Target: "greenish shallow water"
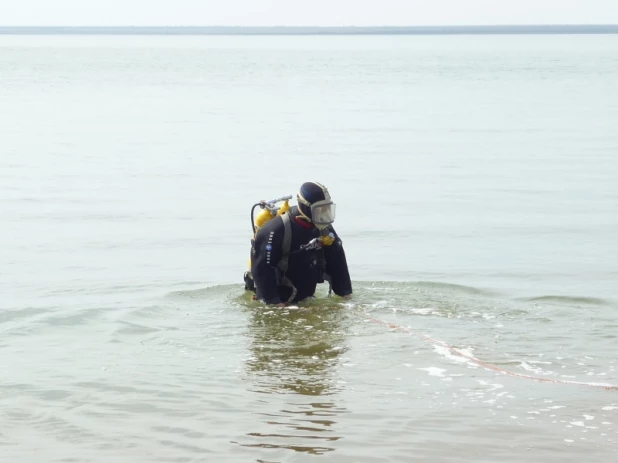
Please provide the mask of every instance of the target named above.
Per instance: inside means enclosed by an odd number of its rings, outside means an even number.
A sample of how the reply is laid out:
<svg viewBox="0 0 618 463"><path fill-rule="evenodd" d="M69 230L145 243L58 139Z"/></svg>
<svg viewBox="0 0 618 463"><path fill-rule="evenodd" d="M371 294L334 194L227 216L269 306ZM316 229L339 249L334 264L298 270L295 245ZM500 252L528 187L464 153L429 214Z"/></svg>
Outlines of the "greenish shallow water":
<svg viewBox="0 0 618 463"><path fill-rule="evenodd" d="M618 227L618 91L618 36L380 37L0 37L0 359L0 455L9 461L412 461L519 461L613 460L618 449L618 392L598 385L618 383L616 368ZM325 298L325 287L309 306L275 311L258 305L243 294L241 277L248 257L248 209L256 200L294 193L307 178L327 183L338 205L337 229L344 239L356 291L352 302Z"/></svg>

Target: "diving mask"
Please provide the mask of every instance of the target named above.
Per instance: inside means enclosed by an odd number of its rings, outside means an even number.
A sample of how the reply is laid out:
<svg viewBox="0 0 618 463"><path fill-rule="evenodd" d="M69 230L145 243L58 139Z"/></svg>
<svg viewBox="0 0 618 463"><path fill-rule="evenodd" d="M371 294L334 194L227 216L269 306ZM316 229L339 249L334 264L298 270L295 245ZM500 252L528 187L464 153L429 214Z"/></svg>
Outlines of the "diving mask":
<svg viewBox="0 0 618 463"><path fill-rule="evenodd" d="M311 205L311 218L312 222L316 225L329 225L333 223L335 219L336 205L332 201L326 200L322 200L324 201L319 201Z"/></svg>

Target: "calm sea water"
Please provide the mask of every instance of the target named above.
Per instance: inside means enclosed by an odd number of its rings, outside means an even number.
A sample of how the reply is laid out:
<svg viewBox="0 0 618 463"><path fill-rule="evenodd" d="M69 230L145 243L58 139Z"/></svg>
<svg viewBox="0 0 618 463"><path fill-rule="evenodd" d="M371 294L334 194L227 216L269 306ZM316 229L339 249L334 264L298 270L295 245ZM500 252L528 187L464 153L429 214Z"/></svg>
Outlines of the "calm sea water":
<svg viewBox="0 0 618 463"><path fill-rule="evenodd" d="M517 462L612 461L618 453L618 392L598 385L618 385L616 346L618 327L618 36L314 37L191 37L1 36L0 51L0 461L129 461L389 462L423 460L439 462ZM338 205L337 229L344 240L356 293L350 304L321 296L309 306L274 311L249 301L241 285L249 250L251 205L258 200L292 194L307 179L326 183Z"/></svg>

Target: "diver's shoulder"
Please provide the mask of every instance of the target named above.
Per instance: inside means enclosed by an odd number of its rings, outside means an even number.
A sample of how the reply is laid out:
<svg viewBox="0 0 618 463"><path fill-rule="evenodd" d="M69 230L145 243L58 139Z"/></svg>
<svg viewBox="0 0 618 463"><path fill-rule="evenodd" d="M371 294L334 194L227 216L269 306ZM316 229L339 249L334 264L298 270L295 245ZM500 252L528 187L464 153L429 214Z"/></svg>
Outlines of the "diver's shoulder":
<svg viewBox="0 0 618 463"><path fill-rule="evenodd" d="M258 234L268 234L272 232L276 233L280 230L283 231L284 226L282 216L277 216L268 221L258 230Z"/></svg>

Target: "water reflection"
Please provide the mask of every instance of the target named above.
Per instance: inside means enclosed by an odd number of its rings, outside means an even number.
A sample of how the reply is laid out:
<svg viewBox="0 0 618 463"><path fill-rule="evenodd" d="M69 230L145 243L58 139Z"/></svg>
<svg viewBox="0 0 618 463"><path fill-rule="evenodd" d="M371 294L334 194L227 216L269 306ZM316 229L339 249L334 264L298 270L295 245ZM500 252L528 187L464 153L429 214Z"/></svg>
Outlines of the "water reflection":
<svg viewBox="0 0 618 463"><path fill-rule="evenodd" d="M336 417L347 410L336 404L336 398L343 385L337 381L337 367L340 355L346 350L345 341L346 313L335 305L329 307L309 307L293 310L270 310L262 308L251 309L249 332L251 339L251 356L246 363L248 378L251 384L250 389L259 394L256 414L262 418L260 422L261 432L247 433L255 442L240 444L246 447L255 447L273 449L285 449L312 454L322 454L334 450L332 443L340 439L335 430Z"/></svg>

